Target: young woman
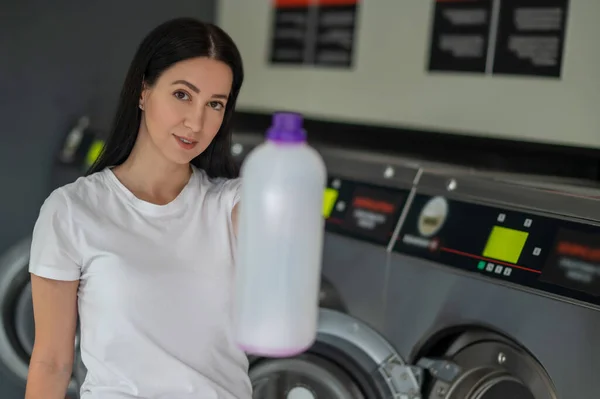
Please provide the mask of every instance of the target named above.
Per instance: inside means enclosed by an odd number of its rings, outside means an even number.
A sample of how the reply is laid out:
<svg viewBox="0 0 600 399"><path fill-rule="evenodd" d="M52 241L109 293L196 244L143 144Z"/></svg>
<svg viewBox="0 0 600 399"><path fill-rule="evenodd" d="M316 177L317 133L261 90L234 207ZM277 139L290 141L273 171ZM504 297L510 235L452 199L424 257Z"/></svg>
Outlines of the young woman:
<svg viewBox="0 0 600 399"><path fill-rule="evenodd" d="M232 341L230 317L236 214L240 185L230 153L230 121L243 80L242 59L232 39L218 27L189 19L176 19L160 25L144 39L136 53L125 80L111 132L104 151L87 176L54 191L44 202L34 229L30 263L36 333L26 392L26 399L64 399L73 364L76 327L79 314L82 359L89 372L81 388L81 399L163 398L168 399L251 398L247 358Z"/></svg>

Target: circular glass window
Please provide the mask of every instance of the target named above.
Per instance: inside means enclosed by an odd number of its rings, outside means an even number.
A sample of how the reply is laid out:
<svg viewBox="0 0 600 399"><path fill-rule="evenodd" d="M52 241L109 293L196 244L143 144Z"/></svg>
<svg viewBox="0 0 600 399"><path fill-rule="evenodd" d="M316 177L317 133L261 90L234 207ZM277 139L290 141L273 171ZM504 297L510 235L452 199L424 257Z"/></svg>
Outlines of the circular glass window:
<svg viewBox="0 0 600 399"><path fill-rule="evenodd" d="M313 354L304 354L294 358L284 359L265 359L253 366L250 370L250 376L254 390L253 399L364 399L365 398L355 380L347 371L330 361Z"/></svg>

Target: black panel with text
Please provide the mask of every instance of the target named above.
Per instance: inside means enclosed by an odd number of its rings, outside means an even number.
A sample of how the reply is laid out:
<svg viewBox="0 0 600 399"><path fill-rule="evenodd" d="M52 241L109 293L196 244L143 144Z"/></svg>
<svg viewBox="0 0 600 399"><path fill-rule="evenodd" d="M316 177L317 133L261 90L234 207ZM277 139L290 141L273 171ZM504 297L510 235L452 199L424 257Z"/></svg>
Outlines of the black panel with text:
<svg viewBox="0 0 600 399"><path fill-rule="evenodd" d="M359 0L274 0L274 8L271 44L269 59L272 64L307 65L346 68L353 67Z"/></svg>
<svg viewBox="0 0 600 399"><path fill-rule="evenodd" d="M380 187L339 178L331 177L328 182L328 186L325 196L325 205L324 214L326 218L326 230L383 245L388 245L398 221L408 195L409 190L403 190Z"/></svg>
<svg viewBox="0 0 600 399"><path fill-rule="evenodd" d="M464 72L502 75L516 75L558 78L561 76L569 5L569 0L434 0L428 71Z"/></svg>
<svg viewBox="0 0 600 399"><path fill-rule="evenodd" d="M492 0L474 0L472 1L435 1L434 20L430 47L429 71L445 71L486 72L487 53L492 7Z"/></svg>
<svg viewBox="0 0 600 399"><path fill-rule="evenodd" d="M596 226L474 203L418 194L414 199L394 246L394 251L423 258L440 264L568 298L600 306L600 226Z"/></svg>
<svg viewBox="0 0 600 399"><path fill-rule="evenodd" d="M271 63L282 64L303 64L307 62L306 58L308 49L308 40L311 27L312 9L310 0L276 0L273 20L270 59Z"/></svg>
<svg viewBox="0 0 600 399"><path fill-rule="evenodd" d="M529 75L553 77L561 77L564 41L569 0L501 0L498 29L493 68L493 74Z"/></svg>

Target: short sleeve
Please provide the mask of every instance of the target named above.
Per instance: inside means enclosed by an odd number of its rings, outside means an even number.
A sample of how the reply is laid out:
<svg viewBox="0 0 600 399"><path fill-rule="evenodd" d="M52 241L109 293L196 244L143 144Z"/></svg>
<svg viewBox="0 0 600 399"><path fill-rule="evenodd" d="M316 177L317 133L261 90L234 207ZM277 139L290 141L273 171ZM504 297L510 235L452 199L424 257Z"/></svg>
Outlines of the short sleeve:
<svg viewBox="0 0 600 399"><path fill-rule="evenodd" d="M76 248L76 237L73 227L73 221L67 198L60 188L50 194L43 204L41 208L33 230L29 267L30 273L49 279L68 281L74 281L80 279L81 269L81 261Z"/></svg>
<svg viewBox="0 0 600 399"><path fill-rule="evenodd" d="M241 200L241 188L242 182L241 178L231 179L226 181L224 189L226 197L230 202L230 206L233 211L234 206Z"/></svg>

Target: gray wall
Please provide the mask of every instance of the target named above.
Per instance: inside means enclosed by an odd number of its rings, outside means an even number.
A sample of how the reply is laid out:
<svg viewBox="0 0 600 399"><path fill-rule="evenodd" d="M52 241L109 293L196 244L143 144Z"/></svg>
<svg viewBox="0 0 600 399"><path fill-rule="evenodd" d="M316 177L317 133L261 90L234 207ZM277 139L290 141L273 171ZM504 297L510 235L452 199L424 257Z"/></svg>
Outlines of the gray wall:
<svg viewBox="0 0 600 399"><path fill-rule="evenodd" d="M104 130L109 125L121 84L136 47L144 35L157 24L172 17L191 16L210 21L214 20L215 0L125 0L84 1L46 0L5 0L0 7L0 247L0 253L17 240L30 232L40 206L52 187L50 182L54 152L67 129L81 113L89 113L95 126Z"/></svg>
<svg viewBox="0 0 600 399"><path fill-rule="evenodd" d="M355 47L355 64L352 71L321 67L271 65L267 62L273 14L272 1L218 0L218 22L236 41L244 58L245 80L238 102L238 110L268 112L285 109L301 112L309 118L466 134L495 138L600 148L600 111L600 83L599 79L600 49L596 39L600 36L600 0L570 0L562 78L558 80L519 76L489 76L461 73L428 73L427 68L431 23L435 2L431 0L377 0L360 2Z"/></svg>

